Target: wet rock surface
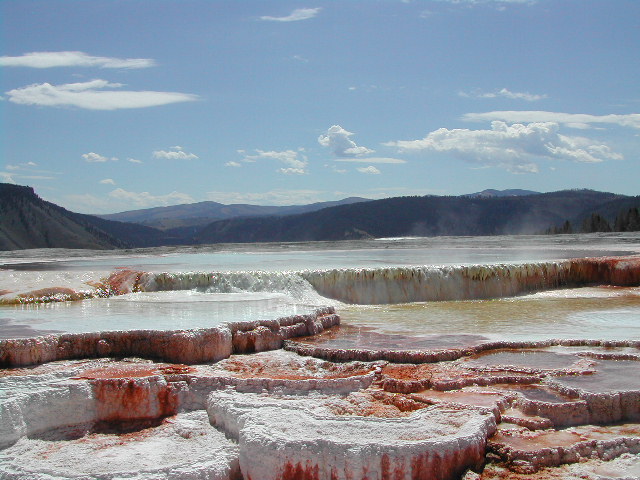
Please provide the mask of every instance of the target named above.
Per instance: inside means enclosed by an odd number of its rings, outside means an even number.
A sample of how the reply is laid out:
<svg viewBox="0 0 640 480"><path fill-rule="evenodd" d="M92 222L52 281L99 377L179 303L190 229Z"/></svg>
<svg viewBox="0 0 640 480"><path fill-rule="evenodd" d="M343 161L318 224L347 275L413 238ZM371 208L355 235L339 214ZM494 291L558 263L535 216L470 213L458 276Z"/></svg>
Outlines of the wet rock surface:
<svg viewBox="0 0 640 480"><path fill-rule="evenodd" d="M447 337L412 340L403 351L404 336L392 337L388 353L407 356L411 363L372 358L371 351L384 352L384 339L378 335L359 336L357 349L348 347L356 330L345 328L328 330L333 314L327 311L319 318L237 325L229 329L230 355L216 362L183 363L140 357L111 357L63 360L0 369L0 478L99 478L308 479L497 479L638 478L640 474L640 347L631 341L565 340L537 342L493 342L469 336L460 344ZM282 329L303 324L305 331L317 327L320 338L329 338L337 361L327 360L326 355L308 356L299 354L323 342L306 338L288 342L282 350ZM250 348L237 334L264 330L281 333L281 340Z"/></svg>

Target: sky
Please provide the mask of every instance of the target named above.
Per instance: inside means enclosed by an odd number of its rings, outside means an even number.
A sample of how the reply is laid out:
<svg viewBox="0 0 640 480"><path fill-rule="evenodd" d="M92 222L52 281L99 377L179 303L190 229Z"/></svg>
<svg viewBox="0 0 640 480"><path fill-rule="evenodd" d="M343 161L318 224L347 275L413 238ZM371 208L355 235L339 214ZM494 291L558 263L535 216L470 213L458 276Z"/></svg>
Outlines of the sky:
<svg viewBox="0 0 640 480"><path fill-rule="evenodd" d="M489 189L526 189L542 192L586 188L629 195L640 195L640 1L634 0L335 0L331 1L205 0L0 0L0 182L32 186L41 197L78 213L105 213L210 200L227 204L294 205L358 196L372 199L411 195L461 195Z"/></svg>

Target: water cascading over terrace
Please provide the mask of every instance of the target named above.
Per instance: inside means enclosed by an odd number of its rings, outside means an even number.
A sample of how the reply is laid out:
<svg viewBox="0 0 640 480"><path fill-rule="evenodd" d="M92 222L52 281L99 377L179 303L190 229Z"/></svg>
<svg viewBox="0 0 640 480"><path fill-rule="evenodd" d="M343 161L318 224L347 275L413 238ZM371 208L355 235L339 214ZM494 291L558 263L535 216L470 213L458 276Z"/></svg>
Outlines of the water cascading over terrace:
<svg viewBox="0 0 640 480"><path fill-rule="evenodd" d="M429 301L468 300L508 297L538 291L599 284L619 286L640 285L640 257L601 257L543 262L462 266L434 266L320 270L293 272L169 273L120 272L109 279L107 283L116 292L204 289L211 292L256 291L274 291L283 290L294 295L301 295L308 291L307 281L319 295L351 304L387 304Z"/></svg>

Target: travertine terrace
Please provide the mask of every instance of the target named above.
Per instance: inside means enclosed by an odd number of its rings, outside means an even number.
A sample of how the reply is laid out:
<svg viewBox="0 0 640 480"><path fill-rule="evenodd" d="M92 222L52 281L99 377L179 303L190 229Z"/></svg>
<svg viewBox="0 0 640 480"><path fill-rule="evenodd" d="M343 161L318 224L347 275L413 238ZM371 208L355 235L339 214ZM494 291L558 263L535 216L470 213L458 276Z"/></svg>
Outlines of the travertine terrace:
<svg viewBox="0 0 640 480"><path fill-rule="evenodd" d="M587 479L640 478L640 342L592 340L490 341L478 335L408 336L362 331L339 326L340 318L331 307L312 313L273 320L227 324L211 329L176 331L136 331L54 335L0 341L0 478L69 479L368 479L460 479L469 480L582 478ZM568 267L559 278L568 285L593 282L627 285L640 285L638 259L594 260ZM140 288L142 275L121 272L110 290ZM530 268L539 283L556 281ZM154 288L168 280L155 278Z"/></svg>

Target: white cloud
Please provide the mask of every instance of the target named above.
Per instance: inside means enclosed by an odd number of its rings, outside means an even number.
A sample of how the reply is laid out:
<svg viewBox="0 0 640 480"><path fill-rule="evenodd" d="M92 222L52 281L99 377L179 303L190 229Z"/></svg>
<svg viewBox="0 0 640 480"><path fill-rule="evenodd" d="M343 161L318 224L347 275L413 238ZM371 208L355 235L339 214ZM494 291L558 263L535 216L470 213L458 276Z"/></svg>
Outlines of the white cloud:
<svg viewBox="0 0 640 480"><path fill-rule="evenodd" d="M369 154L375 151L363 146L359 146L349 138L354 134L337 125L334 125L328 129L326 133L319 136L318 139L319 144L330 149L335 156L340 157L355 157Z"/></svg>
<svg viewBox="0 0 640 480"><path fill-rule="evenodd" d="M100 180L99 184L115 185L115 181L114 180L110 178L108 178Z"/></svg>
<svg viewBox="0 0 640 480"><path fill-rule="evenodd" d="M303 175L307 173L305 169L303 168L282 168L277 170L280 173L287 175Z"/></svg>
<svg viewBox="0 0 640 480"><path fill-rule="evenodd" d="M17 170L30 169L30 168L38 166L35 162L30 161L28 162L22 163L15 165L11 165L7 164L6 167L7 170Z"/></svg>
<svg viewBox="0 0 640 480"><path fill-rule="evenodd" d="M261 16L260 19L266 21L289 22L305 20L313 18L321 11L321 8L302 8L293 10L291 14L282 17L266 16Z"/></svg>
<svg viewBox="0 0 640 480"><path fill-rule="evenodd" d="M537 111L493 111L482 113L466 113L462 118L467 121L485 121L500 120L508 123L523 122L552 122L575 128L587 128L593 124L611 124L640 129L640 114L625 114L621 115L615 114L601 115L579 114L574 114L557 112Z"/></svg>
<svg viewBox="0 0 640 480"><path fill-rule="evenodd" d="M121 188L117 188L109 193L109 197L118 201L122 201L128 207L133 206L143 208L158 206L163 206L187 203L192 203L195 201L190 195L175 191L165 195L153 195L148 192L133 192L127 191Z"/></svg>
<svg viewBox="0 0 640 480"><path fill-rule="evenodd" d="M200 158L195 154L186 152L179 146L175 146L173 147L169 147L169 150L159 150L152 153L153 157L158 159L179 160L189 160L196 159Z"/></svg>
<svg viewBox="0 0 640 480"><path fill-rule="evenodd" d="M303 174L307 173L306 168L308 164L308 160L306 156L301 153L301 151L288 150L284 151L265 151L256 149L257 155L245 155L242 161L249 162L253 162L264 159L273 159L283 163L288 167L277 170L279 173L288 174Z"/></svg>
<svg viewBox="0 0 640 480"><path fill-rule="evenodd" d="M127 160L132 163L138 164L142 164L143 162L140 160L132 158L128 158Z"/></svg>
<svg viewBox="0 0 640 480"><path fill-rule="evenodd" d="M363 158L339 158L334 161L341 162L349 162L364 163L387 164L402 164L406 163L406 160L396 158L388 157L367 157Z"/></svg>
<svg viewBox="0 0 640 480"><path fill-rule="evenodd" d="M370 166L366 167L361 167L356 169L358 172L366 174L372 174L376 175L381 174L380 170L373 166Z"/></svg>
<svg viewBox="0 0 640 480"><path fill-rule="evenodd" d="M531 94L527 92L512 92L505 88L501 88L503 89L493 92L472 92L474 93L459 92L459 96L465 97L482 98L496 98L501 97L505 98L529 101L537 101L548 97L546 94Z"/></svg>
<svg viewBox="0 0 640 480"><path fill-rule="evenodd" d="M14 184L19 182L23 183L32 180L54 180L59 173L45 170L37 169L38 164L32 161L15 164L9 164L5 165L5 171L0 171L0 181Z"/></svg>
<svg viewBox="0 0 640 480"><path fill-rule="evenodd" d="M389 142L385 145L397 147L401 151L409 152L430 151L451 153L468 162L483 166L493 166L505 169L513 173L534 173L538 171L537 159L566 160L589 163L620 159L621 155L614 152L608 146L583 137L571 137L558 134L559 124L551 122L509 125L500 121L493 121L490 130L448 129L442 128L432 132L420 140Z"/></svg>
<svg viewBox="0 0 640 480"><path fill-rule="evenodd" d="M230 161L226 163L225 162L225 166L229 167L233 167L238 168L242 166L239 162L234 161Z"/></svg>
<svg viewBox="0 0 640 480"><path fill-rule="evenodd" d="M0 66L40 68L65 67L87 67L110 68L122 68L129 69L146 68L155 66L155 61L151 59L125 59L106 57L92 56L80 51L62 51L60 52L35 52L27 53L21 56L4 56L0 57Z"/></svg>
<svg viewBox="0 0 640 480"><path fill-rule="evenodd" d="M105 80L98 79L86 82L58 85L52 85L48 83L34 84L6 92L11 102L19 104L45 106L69 106L93 110L110 110L153 107L181 102L193 101L199 98L195 95L173 92L113 90L103 90L107 88L119 88L124 85L117 83L111 83Z"/></svg>
<svg viewBox="0 0 640 480"><path fill-rule="evenodd" d="M102 163L110 161L118 161L118 158L114 157L109 158L101 155L94 152L88 152L90 153L82 154L82 157L86 162L91 163Z"/></svg>

